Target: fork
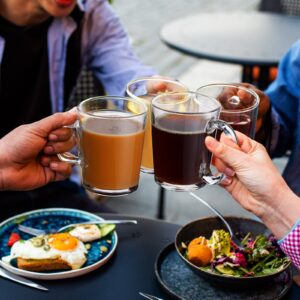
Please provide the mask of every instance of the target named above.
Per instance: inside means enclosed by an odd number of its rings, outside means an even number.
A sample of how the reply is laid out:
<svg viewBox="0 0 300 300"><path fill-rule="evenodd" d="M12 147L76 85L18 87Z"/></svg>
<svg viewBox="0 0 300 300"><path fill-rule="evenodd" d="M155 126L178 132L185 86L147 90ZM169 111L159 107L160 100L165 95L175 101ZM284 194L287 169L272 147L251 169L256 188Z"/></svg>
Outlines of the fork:
<svg viewBox="0 0 300 300"><path fill-rule="evenodd" d="M157 296L150 295L145 293L139 292L139 296L140 295L146 298L146 299L155 300L164 300L164 299L156 297Z"/></svg>
<svg viewBox="0 0 300 300"><path fill-rule="evenodd" d="M72 224L67 225L62 227L57 230L47 230L39 229L27 226L20 224L18 225L18 229L21 231L34 236L44 235L50 233L60 232L63 231L68 228L73 227L80 225L102 224L137 224L137 220L100 220L98 221L92 221L82 223Z"/></svg>
<svg viewBox="0 0 300 300"><path fill-rule="evenodd" d="M23 232L34 236L45 235L46 233L46 231L44 230L34 228L26 226L19 224L18 227L19 230Z"/></svg>
<svg viewBox="0 0 300 300"><path fill-rule="evenodd" d="M207 202L192 192L188 193L193 197L199 201L207 207L212 211L219 217L226 227L230 235L232 241L242 250L244 249L244 247L241 243L241 242L237 237L232 228L230 225L219 211L213 207Z"/></svg>

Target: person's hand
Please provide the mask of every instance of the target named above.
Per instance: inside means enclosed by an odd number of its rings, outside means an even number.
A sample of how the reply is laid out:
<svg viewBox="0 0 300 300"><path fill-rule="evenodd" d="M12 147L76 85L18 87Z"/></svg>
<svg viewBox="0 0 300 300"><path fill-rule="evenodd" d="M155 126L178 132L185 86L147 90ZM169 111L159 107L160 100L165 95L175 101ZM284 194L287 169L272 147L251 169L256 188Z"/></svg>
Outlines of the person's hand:
<svg viewBox="0 0 300 300"><path fill-rule="evenodd" d="M239 97L240 102L234 105L234 109L246 109L253 101L253 96L241 89L232 88L228 88L223 90L221 94L217 98L220 103L221 103L223 108L228 110L233 109L232 104L227 100L235 95ZM270 108L270 101L268 96L258 89L253 85L248 83L237 83L232 84L237 87L241 86L242 87L247 88L256 92L260 99L256 124L256 133L262 128L264 117Z"/></svg>
<svg viewBox="0 0 300 300"><path fill-rule="evenodd" d="M270 101L268 96L262 91L258 89L253 85L248 83L240 83L239 85L250 89L257 93L260 99L259 107L258 112L257 120L256 125L256 132L258 132L261 128L263 125L263 123L264 117L270 108Z"/></svg>
<svg viewBox="0 0 300 300"><path fill-rule="evenodd" d="M5 136L0 141L0 189L5 190L28 190L42 186L52 181L62 180L68 177L71 172L71 166L58 160L56 154L62 152L69 150L73 144L70 130L66 128L61 127L73 124L77 118L76 110L73 110L65 113L58 113L34 123L20 126L15 129Z"/></svg>
<svg viewBox="0 0 300 300"><path fill-rule="evenodd" d="M294 223L299 219L300 211L299 199L289 188L272 162L265 149L262 145L252 140L243 134L236 132L238 140L238 145L231 140L223 135L220 142L211 137L206 137L205 143L208 149L215 157L215 164L220 171L225 173L227 177L222 183L227 190L243 207L261 218L277 237L281 237L288 232Z"/></svg>
<svg viewBox="0 0 300 300"><path fill-rule="evenodd" d="M168 77L155 75L151 78L154 80L149 80L147 83L147 90L148 94L156 95L156 94L168 92L186 92L187 90L184 86L184 85L172 78Z"/></svg>
<svg viewBox="0 0 300 300"><path fill-rule="evenodd" d="M279 189L286 188L286 184L269 157L264 147L240 132L236 132L238 140L238 145L222 134L221 143L211 137L207 137L205 143L208 149L215 157L214 163L220 171L224 172L228 176L223 183L235 199L245 208L254 212L255 214L260 215L258 202L264 201L266 197L271 197Z"/></svg>

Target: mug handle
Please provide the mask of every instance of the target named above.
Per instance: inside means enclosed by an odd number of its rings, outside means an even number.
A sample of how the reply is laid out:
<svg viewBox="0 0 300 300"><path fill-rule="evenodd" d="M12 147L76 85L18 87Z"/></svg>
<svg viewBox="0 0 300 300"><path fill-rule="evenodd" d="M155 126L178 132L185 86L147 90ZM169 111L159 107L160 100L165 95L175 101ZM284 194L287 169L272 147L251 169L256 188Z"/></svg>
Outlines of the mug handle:
<svg viewBox="0 0 300 300"><path fill-rule="evenodd" d="M81 165L81 160L79 152L79 150L78 151L78 154L76 155L70 152L66 152L58 154L57 155L59 159L60 160L67 163L72 164ZM78 150L79 149L79 135L78 130L80 128L78 119L74 124L67 126L63 126L66 128L74 129L73 130L76 140L77 148Z"/></svg>
<svg viewBox="0 0 300 300"><path fill-rule="evenodd" d="M219 130L223 132L227 136L233 140L236 144L238 143L236 135L233 129L230 125L225 122L221 120L210 120L207 125L206 128L206 133L209 134L213 133L215 130ZM218 173L214 175L209 176L209 175L202 176L202 178L206 184L211 185L217 184L221 182L226 176L226 175L222 173Z"/></svg>

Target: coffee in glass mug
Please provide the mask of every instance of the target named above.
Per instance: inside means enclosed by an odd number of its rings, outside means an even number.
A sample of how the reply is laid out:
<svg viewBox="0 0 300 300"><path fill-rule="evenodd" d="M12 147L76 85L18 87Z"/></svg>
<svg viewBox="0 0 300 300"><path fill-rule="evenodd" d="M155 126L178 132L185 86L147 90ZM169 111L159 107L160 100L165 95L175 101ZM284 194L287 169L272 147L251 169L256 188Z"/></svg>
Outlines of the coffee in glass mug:
<svg viewBox="0 0 300 300"><path fill-rule="evenodd" d="M220 103L215 99L198 93L188 92L183 93L167 93L160 95L153 99L152 106L152 126L154 170L155 181L161 186L169 190L180 191L190 191L195 190L207 184L215 184L220 182L224 176L223 174L212 175L210 168L211 160L211 154L205 146L205 138L209 135L215 136L217 129L222 131L236 142L236 137L232 128L223 121L218 120L221 108Z"/></svg>
<svg viewBox="0 0 300 300"><path fill-rule="evenodd" d="M60 159L68 162L80 164L82 171L82 175L83 185L89 190L96 193L104 195L121 195L130 193L137 189L138 185L140 170L144 138L145 121L147 112L147 107L140 101L122 97L108 97L97 97L88 99L79 104L78 109L79 119L76 130L79 141L79 157L70 160L69 155L61 154Z"/></svg>
<svg viewBox="0 0 300 300"><path fill-rule="evenodd" d="M165 78L159 77L144 77L132 81L128 83L127 87L126 92L128 96L134 99L139 99L147 105L148 109L148 113L146 122L145 137L141 166L141 170L146 173L153 173L153 156L152 135L151 112L152 111L151 107L153 98L160 94L168 92L184 92L188 89L181 83L177 81Z"/></svg>

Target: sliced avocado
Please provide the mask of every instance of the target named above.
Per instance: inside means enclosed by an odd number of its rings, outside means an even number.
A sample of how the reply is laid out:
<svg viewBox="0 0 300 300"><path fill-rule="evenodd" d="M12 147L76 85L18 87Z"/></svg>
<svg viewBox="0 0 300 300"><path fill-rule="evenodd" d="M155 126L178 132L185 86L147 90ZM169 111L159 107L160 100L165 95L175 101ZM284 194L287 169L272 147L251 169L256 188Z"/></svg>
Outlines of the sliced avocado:
<svg viewBox="0 0 300 300"><path fill-rule="evenodd" d="M110 233L115 230L116 226L115 224L103 224L99 226L99 228L101 232L101 237L104 237Z"/></svg>
<svg viewBox="0 0 300 300"><path fill-rule="evenodd" d="M229 267L227 266L222 265L224 264L220 264L215 267L217 271L218 271L223 274L230 275L234 275L234 271Z"/></svg>

